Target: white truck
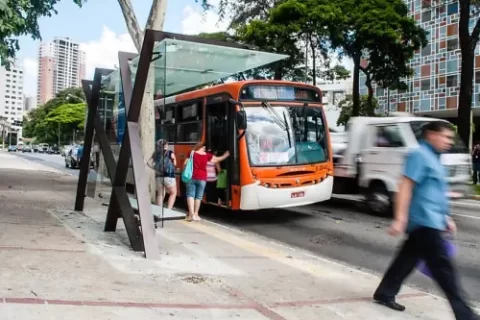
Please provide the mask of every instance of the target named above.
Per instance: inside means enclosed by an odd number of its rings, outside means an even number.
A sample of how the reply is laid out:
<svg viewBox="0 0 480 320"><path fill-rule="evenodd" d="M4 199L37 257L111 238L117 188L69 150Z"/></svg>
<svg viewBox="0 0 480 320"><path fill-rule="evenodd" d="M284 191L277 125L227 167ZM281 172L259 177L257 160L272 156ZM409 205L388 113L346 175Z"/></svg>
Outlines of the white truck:
<svg viewBox="0 0 480 320"><path fill-rule="evenodd" d="M397 189L397 185L403 169L404 158L411 149L419 147L418 142L422 134L422 127L428 122L446 120L411 116L391 117L354 117L348 122L346 132L336 138L336 143L332 144L334 155L334 182L333 191L334 195L353 195L362 196L369 209L374 213L380 215L391 215L392 211L394 195ZM471 160L468 150L458 137L451 150L441 156L441 161L445 166L448 175L447 179L450 185L449 198L462 198L471 191L470 181L471 177Z"/></svg>

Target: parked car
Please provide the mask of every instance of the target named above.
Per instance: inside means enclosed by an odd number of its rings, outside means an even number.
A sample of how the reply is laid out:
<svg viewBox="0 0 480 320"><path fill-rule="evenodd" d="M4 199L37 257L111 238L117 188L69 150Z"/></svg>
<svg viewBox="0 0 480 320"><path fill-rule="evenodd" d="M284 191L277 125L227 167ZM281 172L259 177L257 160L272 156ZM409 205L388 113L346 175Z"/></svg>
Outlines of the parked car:
<svg viewBox="0 0 480 320"><path fill-rule="evenodd" d="M25 145L24 147L23 145L22 152L23 153L32 153L32 149L31 146L27 145Z"/></svg>
<svg viewBox="0 0 480 320"><path fill-rule="evenodd" d="M48 151L49 145L45 143L41 143L43 144L39 144L38 149L38 153L46 153Z"/></svg>
<svg viewBox="0 0 480 320"><path fill-rule="evenodd" d="M53 147L49 147L47 151L48 154L60 154L60 149L56 146L51 146Z"/></svg>
<svg viewBox="0 0 480 320"><path fill-rule="evenodd" d="M10 145L8 148L8 152L17 152L17 146L15 145Z"/></svg>
<svg viewBox="0 0 480 320"><path fill-rule="evenodd" d="M39 149L38 145L33 145L32 148L33 152L36 153L37 153Z"/></svg>
<svg viewBox="0 0 480 320"><path fill-rule="evenodd" d="M71 169L79 168L80 164L80 160L77 154L80 147L81 146L73 146L67 153L67 154L65 158L65 167L68 168L73 168ZM91 154L90 159L90 167L94 167L94 164L93 157Z"/></svg>

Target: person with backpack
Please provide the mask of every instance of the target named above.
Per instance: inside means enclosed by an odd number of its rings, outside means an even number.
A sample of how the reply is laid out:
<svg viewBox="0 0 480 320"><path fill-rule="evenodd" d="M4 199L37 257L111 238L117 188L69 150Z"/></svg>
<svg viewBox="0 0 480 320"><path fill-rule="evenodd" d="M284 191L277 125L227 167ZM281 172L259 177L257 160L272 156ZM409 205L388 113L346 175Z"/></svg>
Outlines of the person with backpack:
<svg viewBox="0 0 480 320"><path fill-rule="evenodd" d="M203 198L208 176L207 167L208 162L215 164L223 161L229 156L229 152L227 151L221 156L215 156L211 153L208 152L204 142L198 142L184 163L184 169L182 175L182 180L186 185L186 194L188 209L188 214L186 218L187 221L200 221L199 212L201 202Z"/></svg>
<svg viewBox="0 0 480 320"><path fill-rule="evenodd" d="M168 149L168 145L167 141L161 139L157 141L156 149L148 162L149 167L155 170L156 178L157 193L156 204L160 206L163 204L165 193L169 194L167 206L168 209L172 209L176 200L177 192L176 180L175 176L176 158L174 152Z"/></svg>

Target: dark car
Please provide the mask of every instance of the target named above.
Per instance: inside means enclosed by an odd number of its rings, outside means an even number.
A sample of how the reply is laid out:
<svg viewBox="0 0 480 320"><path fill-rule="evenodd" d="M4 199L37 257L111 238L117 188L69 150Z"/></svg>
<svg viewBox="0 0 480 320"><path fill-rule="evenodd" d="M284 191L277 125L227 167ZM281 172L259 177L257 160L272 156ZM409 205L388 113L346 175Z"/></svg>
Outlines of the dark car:
<svg viewBox="0 0 480 320"><path fill-rule="evenodd" d="M25 145L22 149L22 153L32 153L32 149L31 146L26 145L26 147Z"/></svg>
<svg viewBox="0 0 480 320"><path fill-rule="evenodd" d="M53 147L48 148L47 153L50 154L60 154L60 150L57 146L53 146Z"/></svg>

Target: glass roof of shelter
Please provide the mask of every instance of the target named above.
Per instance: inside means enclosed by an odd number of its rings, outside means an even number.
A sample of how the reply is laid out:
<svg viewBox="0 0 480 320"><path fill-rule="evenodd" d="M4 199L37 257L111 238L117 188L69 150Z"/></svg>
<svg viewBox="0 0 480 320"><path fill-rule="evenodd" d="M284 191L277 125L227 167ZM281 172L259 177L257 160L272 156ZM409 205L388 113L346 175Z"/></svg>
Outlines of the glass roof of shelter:
<svg viewBox="0 0 480 320"><path fill-rule="evenodd" d="M155 92L161 92L166 96L218 80L249 70L264 66L288 58L288 55L277 54L251 50L173 39L165 39L155 44L153 59L159 54L159 58L152 62L155 75ZM102 80L105 90L114 91L115 85L119 80L119 70L116 70ZM138 66L139 55L130 64L133 80Z"/></svg>

